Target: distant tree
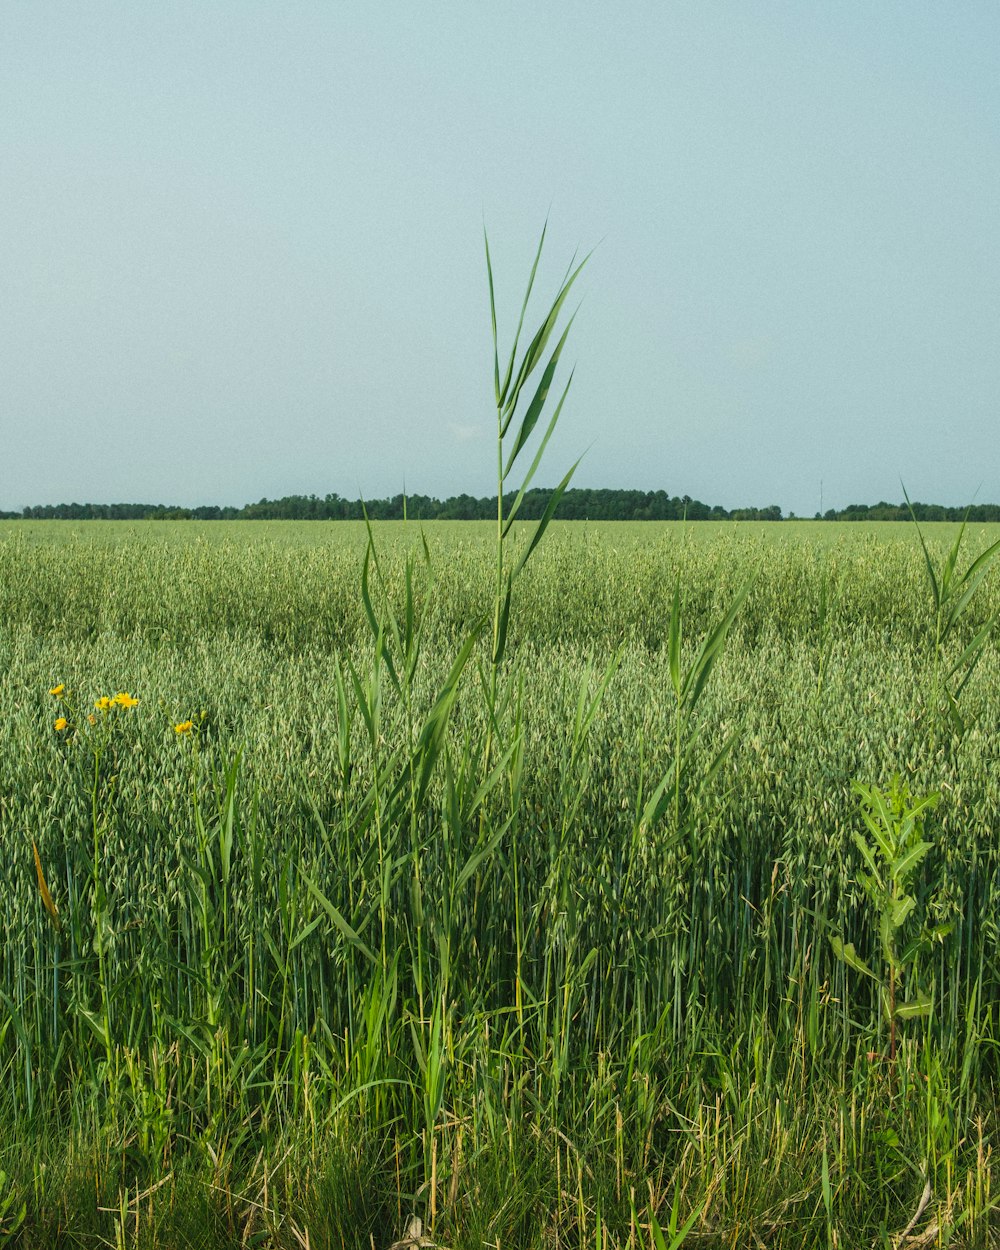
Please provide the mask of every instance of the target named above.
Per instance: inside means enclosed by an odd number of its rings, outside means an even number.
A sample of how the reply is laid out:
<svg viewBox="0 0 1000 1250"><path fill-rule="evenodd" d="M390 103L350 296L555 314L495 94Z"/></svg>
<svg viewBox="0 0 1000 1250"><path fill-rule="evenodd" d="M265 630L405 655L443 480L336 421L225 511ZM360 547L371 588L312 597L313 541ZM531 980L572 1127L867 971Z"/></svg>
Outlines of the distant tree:
<svg viewBox="0 0 1000 1250"><path fill-rule="evenodd" d="M496 497L477 498L465 493L442 500L423 495L396 495L382 499L349 501L331 492L326 495L291 495L273 501L265 497L241 508L206 505L190 508L159 504L115 504L69 503L25 507L20 513L0 512L0 519L125 520L167 519L226 520L361 520L366 513L371 519L400 519L404 516L417 521L437 519L496 519ZM718 505L710 506L689 496L669 496L664 490L650 491L573 488L563 494L559 516L568 520L710 520L779 521L783 515L778 505L727 510ZM872 505L856 504L823 512L823 521L909 521L909 507L882 501ZM912 509L920 521L957 521L966 517L977 523L1000 522L1000 504L983 504L967 509L915 502ZM544 514L552 492L543 488L531 488L524 495L519 515L524 521L537 520ZM504 496L505 512L512 506L515 496L512 491Z"/></svg>

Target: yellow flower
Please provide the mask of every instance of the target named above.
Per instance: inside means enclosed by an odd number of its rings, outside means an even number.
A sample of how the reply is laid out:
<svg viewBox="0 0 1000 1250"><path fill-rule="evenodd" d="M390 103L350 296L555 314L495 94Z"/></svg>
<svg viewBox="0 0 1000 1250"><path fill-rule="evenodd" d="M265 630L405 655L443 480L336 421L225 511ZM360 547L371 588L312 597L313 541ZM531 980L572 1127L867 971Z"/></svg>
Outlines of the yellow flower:
<svg viewBox="0 0 1000 1250"><path fill-rule="evenodd" d="M175 724L174 728L175 734L182 735L190 733L193 728L193 723L191 720L187 720L180 723Z"/></svg>
<svg viewBox="0 0 1000 1250"><path fill-rule="evenodd" d="M131 708L137 706L139 700L132 697L128 692L118 692L110 702L126 708Z"/></svg>
<svg viewBox="0 0 1000 1250"><path fill-rule="evenodd" d="M68 726L68 720L64 717L60 717L54 721L54 727L56 731L64 731Z"/></svg>
<svg viewBox="0 0 1000 1250"><path fill-rule="evenodd" d="M64 684L60 683L49 690L49 694L52 696L58 697L62 695L65 689Z"/></svg>
<svg viewBox="0 0 1000 1250"><path fill-rule="evenodd" d="M110 709L112 705L112 699L106 696L103 696L96 701L94 706L99 710L106 711Z"/></svg>

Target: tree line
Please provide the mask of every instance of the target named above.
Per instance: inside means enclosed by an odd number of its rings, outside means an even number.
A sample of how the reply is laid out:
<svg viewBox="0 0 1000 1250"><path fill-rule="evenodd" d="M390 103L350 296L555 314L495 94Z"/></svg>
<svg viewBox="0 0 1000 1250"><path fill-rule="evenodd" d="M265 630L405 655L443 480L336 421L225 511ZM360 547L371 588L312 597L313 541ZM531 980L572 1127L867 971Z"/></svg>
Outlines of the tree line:
<svg viewBox="0 0 1000 1250"><path fill-rule="evenodd" d="M132 520L362 520L366 513L372 520L395 520L407 517L418 520L495 520L497 505L495 496L479 498L464 493L441 500L421 494L366 500L348 500L334 493L325 495L295 495L273 500L265 498L239 508L209 505L190 508L159 504L123 503L108 504L70 503L25 507L22 512L0 513L3 519ZM710 506L687 496L669 496L665 491L609 490L574 488L564 492L557 514L561 519L626 520L724 520L729 519L780 520L782 516L779 506L727 510L718 505ZM526 521L541 518L552 494L548 488L527 490L518 512ZM512 492L504 496L505 511L512 505L517 495Z"/></svg>
<svg viewBox="0 0 1000 1250"><path fill-rule="evenodd" d="M0 519L11 520L293 520L362 520L366 513L372 520L400 520L405 516L417 520L487 520L496 519L496 497L478 498L464 493L441 500L425 495L396 495L385 499L349 500L334 493L324 495L294 495L272 500L265 498L241 507L208 505L189 508L172 505L132 503L66 503L25 507L21 512L0 512ZM651 491L574 488L565 491L556 514L560 519L601 521L688 520L731 520L774 521L799 519L792 513L785 517L778 505L729 509L704 503L689 496L670 496L664 491ZM961 508L915 502L912 509L919 521L949 521L1000 522L1000 504L984 504ZM836 521L906 521L912 516L907 505L882 502L873 505L857 504L816 514L813 519ZM527 491L518 514L524 521L541 518L552 492L542 488ZM516 499L513 491L504 497L505 513Z"/></svg>

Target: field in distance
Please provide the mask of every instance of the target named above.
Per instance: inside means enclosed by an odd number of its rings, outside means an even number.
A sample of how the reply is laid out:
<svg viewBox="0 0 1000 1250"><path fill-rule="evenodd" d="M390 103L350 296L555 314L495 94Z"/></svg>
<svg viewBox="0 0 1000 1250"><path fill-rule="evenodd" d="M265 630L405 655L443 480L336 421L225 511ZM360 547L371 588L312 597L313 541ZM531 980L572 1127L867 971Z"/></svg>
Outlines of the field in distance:
<svg viewBox="0 0 1000 1250"><path fill-rule="evenodd" d="M124 539L157 543L185 542L195 540L248 543L275 542L307 546L342 542L364 549L367 531L362 521L54 521L0 521L0 540L20 533L27 541L51 543L70 542L120 543ZM843 522L804 520L769 522L735 521L678 522L674 521L557 521L553 521L549 532L584 542L596 540L639 545L679 540L684 536L697 543L738 536L769 542L802 542L823 547L846 540L853 542L874 538L887 543L915 544L916 539L910 524L898 522ZM429 537L446 544L469 541L490 542L495 534L494 521L380 521L373 524L384 541L394 542L407 533L416 537L422 529ZM955 522L932 522L922 525L925 536L939 542L949 542L959 528ZM968 529L972 541L993 541L1000 533L1000 524L973 524ZM515 529L526 533L532 522L515 523Z"/></svg>

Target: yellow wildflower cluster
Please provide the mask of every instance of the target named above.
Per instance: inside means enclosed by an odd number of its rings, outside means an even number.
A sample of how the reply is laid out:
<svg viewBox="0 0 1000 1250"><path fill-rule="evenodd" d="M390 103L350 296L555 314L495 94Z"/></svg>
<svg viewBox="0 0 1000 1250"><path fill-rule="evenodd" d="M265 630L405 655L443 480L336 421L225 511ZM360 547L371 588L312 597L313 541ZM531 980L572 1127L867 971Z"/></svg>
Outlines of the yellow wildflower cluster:
<svg viewBox="0 0 1000 1250"><path fill-rule="evenodd" d="M116 708L132 709L139 705L140 700L126 691L120 691L112 696L102 696L95 700L94 707L97 712L106 714L111 712ZM63 683L59 683L49 689L49 694L64 704L69 716L59 716L54 722L54 729L61 733L74 728L70 719L73 715L73 702ZM192 718L174 724L173 728L176 735L180 737L191 735L197 731L197 722ZM98 716L91 712L86 716L86 720L92 727L98 723ZM204 711L200 714L199 721L203 721L206 715Z"/></svg>
<svg viewBox="0 0 1000 1250"><path fill-rule="evenodd" d="M95 707L101 711L108 711L117 706L125 708L132 708L138 705L139 700L130 695L128 692L120 692L113 696L101 696L95 703Z"/></svg>
<svg viewBox="0 0 1000 1250"><path fill-rule="evenodd" d="M116 707L130 709L138 706L139 700L126 691L121 691L112 696L102 696L96 700L94 706L98 711L107 713ZM49 689L49 694L65 705L68 712L73 715L73 704L64 684L60 682ZM64 732L72 727L67 716L59 716L54 723L54 727L57 732ZM86 719L91 726L97 724L97 718L92 712Z"/></svg>

